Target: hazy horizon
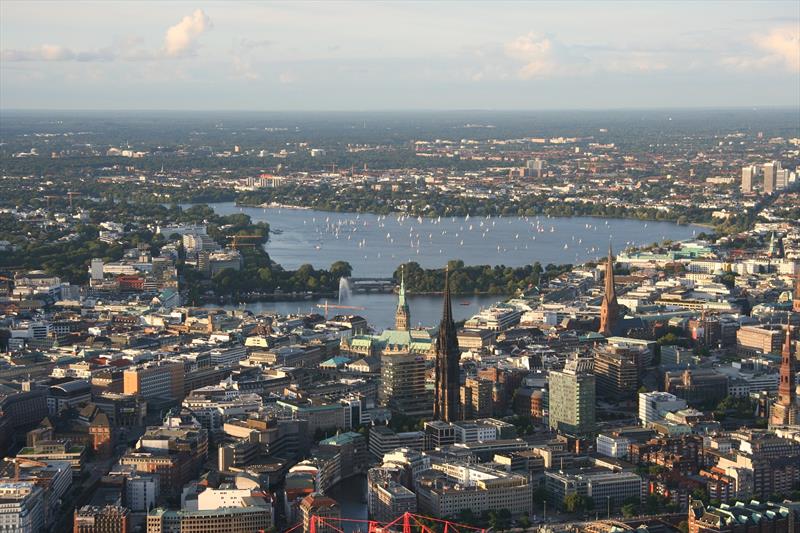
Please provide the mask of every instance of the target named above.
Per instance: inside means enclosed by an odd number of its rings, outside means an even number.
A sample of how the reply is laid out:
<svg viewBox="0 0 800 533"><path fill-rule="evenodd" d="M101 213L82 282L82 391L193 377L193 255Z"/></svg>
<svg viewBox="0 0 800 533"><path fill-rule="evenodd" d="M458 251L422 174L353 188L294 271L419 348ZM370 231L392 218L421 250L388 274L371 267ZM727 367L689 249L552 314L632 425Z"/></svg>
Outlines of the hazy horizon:
<svg viewBox="0 0 800 533"><path fill-rule="evenodd" d="M800 107L800 1L688 2L302 2L111 2L6 0L0 3L0 108L28 110L341 111L581 110Z"/></svg>
<svg viewBox="0 0 800 533"><path fill-rule="evenodd" d="M650 112L673 111L734 111L741 112L776 111L785 110L800 113L800 105L777 104L767 105L716 106L707 105L689 106L640 107L554 108L406 108L344 109L243 109L207 108L203 109L155 108L51 108L44 107L34 108L12 108L0 107L1 113L37 113L41 112L72 113L174 113L178 114L195 113L217 114L222 113L240 114L247 113L290 114L312 114L317 113L348 114L437 113L497 113L501 114L518 112L531 113L545 113L574 112L578 113L607 112Z"/></svg>

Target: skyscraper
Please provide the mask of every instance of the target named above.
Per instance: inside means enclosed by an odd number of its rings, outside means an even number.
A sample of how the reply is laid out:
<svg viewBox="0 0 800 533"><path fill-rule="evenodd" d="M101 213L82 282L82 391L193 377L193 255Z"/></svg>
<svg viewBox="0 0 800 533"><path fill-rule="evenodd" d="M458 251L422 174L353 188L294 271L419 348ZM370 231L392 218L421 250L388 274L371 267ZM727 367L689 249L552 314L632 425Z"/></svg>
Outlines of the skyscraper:
<svg viewBox="0 0 800 533"><path fill-rule="evenodd" d="M618 401L622 399L633 398L640 385L639 360L643 355L639 350L615 346L602 345L593 350L594 368L597 386L597 395Z"/></svg>
<svg viewBox="0 0 800 533"><path fill-rule="evenodd" d="M617 321L619 310L614 282L614 277L613 268L614 264L611 246L609 243L609 248L605 276L605 285L604 294L601 306L600 321L600 327L599 332L606 336L612 335Z"/></svg>
<svg viewBox="0 0 800 533"><path fill-rule="evenodd" d="M764 185L763 189L765 193L772 193L776 190L777 182L777 172L781 169L780 162L774 161L773 162L764 164L763 167L764 181Z"/></svg>
<svg viewBox="0 0 800 533"><path fill-rule="evenodd" d="M780 371L778 398L772 405L770 416L770 425L776 426L797 424L800 420L800 410L796 403L796 388L794 362L794 356L792 353L792 328L787 324L785 332L785 337L782 352L782 359Z"/></svg>
<svg viewBox="0 0 800 533"><path fill-rule="evenodd" d="M431 395L426 389L426 361L423 355L410 352L403 348L395 351L391 349L384 350L381 356L381 379L378 396L382 404L397 412L410 416L430 417L431 411Z"/></svg>
<svg viewBox="0 0 800 533"><path fill-rule="evenodd" d="M757 169L754 165L750 165L742 168L741 189L742 193L747 194L752 193L753 189L753 179L757 173Z"/></svg>
<svg viewBox="0 0 800 533"><path fill-rule="evenodd" d="M398 303L395 316L395 329L401 331L407 331L410 327L410 311L405 297L404 278L404 268L401 271L401 283L400 285Z"/></svg>
<svg viewBox="0 0 800 533"><path fill-rule="evenodd" d="M574 358L567 361L563 370L557 371L553 370L549 372L548 378L549 386L549 426L566 435L579 438L593 438L595 431L595 418L596 384L592 359L586 358Z"/></svg>
<svg viewBox="0 0 800 533"><path fill-rule="evenodd" d="M436 342L436 356L435 377L436 381L434 409L434 419L449 422L460 420L460 371L459 367L460 357L456 330L452 315L452 309L449 282L449 267L445 272L445 281L443 311Z"/></svg>

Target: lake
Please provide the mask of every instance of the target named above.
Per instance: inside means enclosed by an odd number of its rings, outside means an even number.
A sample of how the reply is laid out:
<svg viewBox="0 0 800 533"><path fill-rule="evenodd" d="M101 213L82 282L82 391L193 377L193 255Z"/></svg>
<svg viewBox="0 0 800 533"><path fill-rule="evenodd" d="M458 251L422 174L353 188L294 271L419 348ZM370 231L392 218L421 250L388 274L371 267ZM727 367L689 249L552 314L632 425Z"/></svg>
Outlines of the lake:
<svg viewBox="0 0 800 533"><path fill-rule="evenodd" d="M394 316L397 304L397 295L388 293L352 294L343 305L365 308L352 310L330 309L329 316L340 314L357 314L364 317L370 325L378 331L394 327ZM411 315L411 326L434 327L438 325L442 314L442 297L434 295L408 295L407 300ZM324 314L324 310L316 306L325 303L324 299L309 301L263 302L248 303L242 306L256 314L267 312L285 315L294 313L303 314L314 312ZM484 308L507 298L503 296L456 296L453 300L453 314L456 321L465 320ZM232 309L240 306L229 305L224 308ZM330 301L332 305L337 301Z"/></svg>
<svg viewBox="0 0 800 533"><path fill-rule="evenodd" d="M610 241L617 252L631 245L645 245L666 239L684 240L703 230L699 227L678 225L674 223L588 217L468 217L414 218L397 214L384 216L286 208L258 208L238 207L233 202L209 204L218 214L246 213L255 221L267 221L271 229L270 239L265 247L271 258L285 268L294 269L307 262L316 268L327 268L336 261L343 260L352 264L354 277L389 277L401 263L416 261L424 268L441 268L448 260L461 259L468 265L494 265L521 266L538 261L542 264L579 264L605 255Z"/></svg>

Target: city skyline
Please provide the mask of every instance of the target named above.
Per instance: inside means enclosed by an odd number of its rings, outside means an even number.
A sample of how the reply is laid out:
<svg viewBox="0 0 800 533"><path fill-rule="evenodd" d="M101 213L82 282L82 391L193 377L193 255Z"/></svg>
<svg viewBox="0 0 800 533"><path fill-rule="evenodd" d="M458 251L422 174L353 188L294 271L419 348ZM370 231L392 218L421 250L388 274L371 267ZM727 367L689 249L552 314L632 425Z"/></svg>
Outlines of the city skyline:
<svg viewBox="0 0 800 533"><path fill-rule="evenodd" d="M170 2L151 4L128 2L101 4L87 2L27 3L8 1L0 5L0 108L5 109L347 110L469 109L579 109L778 106L797 107L800 90L800 7L796 2L678 3L625 4L621 3L501 3L485 4L419 3L260 3Z"/></svg>

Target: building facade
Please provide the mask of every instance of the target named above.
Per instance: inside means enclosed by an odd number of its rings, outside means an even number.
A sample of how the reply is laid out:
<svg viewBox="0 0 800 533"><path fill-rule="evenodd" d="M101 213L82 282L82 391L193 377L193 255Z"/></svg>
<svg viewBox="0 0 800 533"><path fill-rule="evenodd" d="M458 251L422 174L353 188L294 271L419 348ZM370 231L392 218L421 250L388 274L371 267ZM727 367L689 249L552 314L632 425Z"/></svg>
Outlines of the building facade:
<svg viewBox="0 0 800 533"><path fill-rule="evenodd" d="M592 371L592 359L576 358L567 361L564 369L559 371L550 371L548 378L549 382L549 427L563 434L579 438L593 438L596 426L595 419L596 405L595 377Z"/></svg>

